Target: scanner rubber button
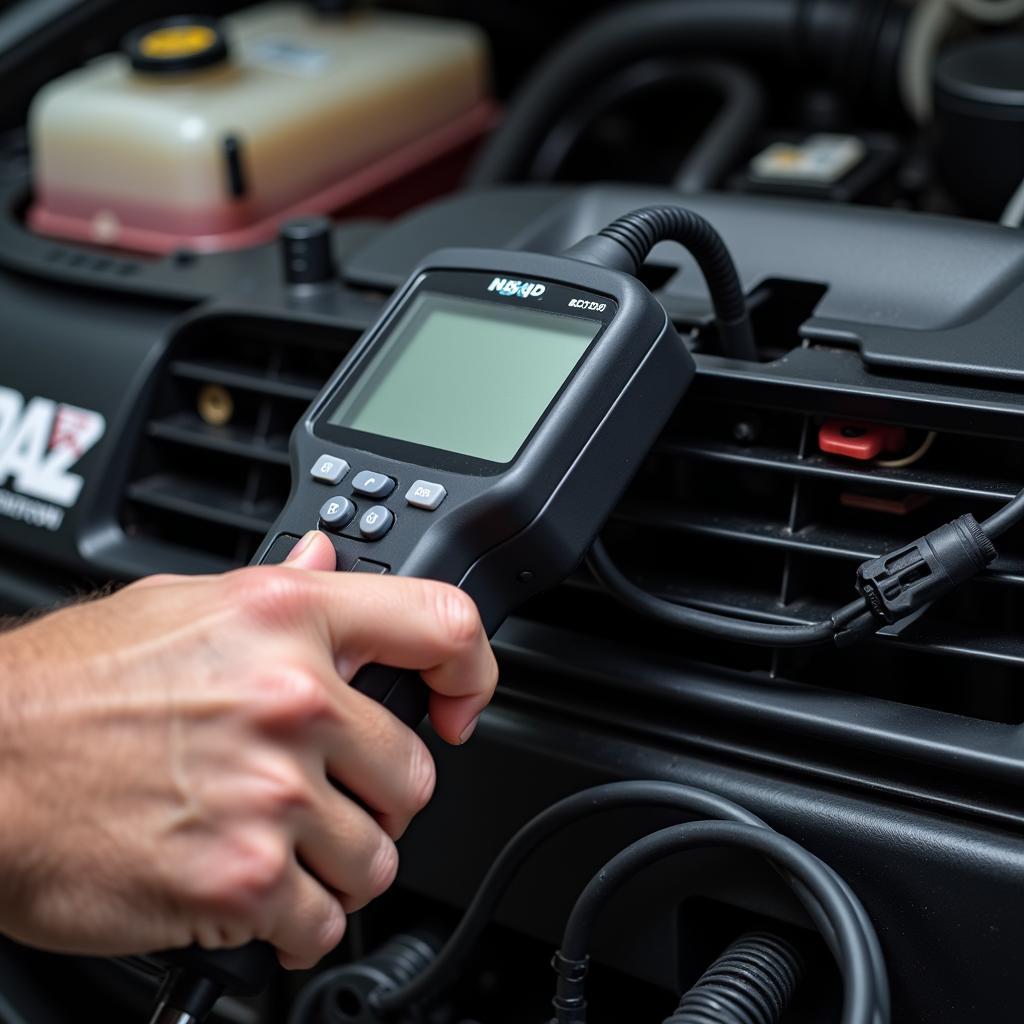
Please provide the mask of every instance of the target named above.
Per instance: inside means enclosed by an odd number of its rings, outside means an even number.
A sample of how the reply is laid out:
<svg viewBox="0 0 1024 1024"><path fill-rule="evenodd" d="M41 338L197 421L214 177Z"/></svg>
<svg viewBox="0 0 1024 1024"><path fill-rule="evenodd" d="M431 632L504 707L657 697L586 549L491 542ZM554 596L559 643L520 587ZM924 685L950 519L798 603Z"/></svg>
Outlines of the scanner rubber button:
<svg viewBox="0 0 1024 1024"><path fill-rule="evenodd" d="M360 558L355 561L350 571L386 575L390 569L387 565L369 560Z"/></svg>
<svg viewBox="0 0 1024 1024"><path fill-rule="evenodd" d="M319 515L320 524L327 530L337 531L345 527L354 517L356 513L356 506L347 498L343 496L335 496L330 498L322 505Z"/></svg>
<svg viewBox="0 0 1024 1024"><path fill-rule="evenodd" d="M418 479L411 486L405 496L406 501L412 506L430 511L435 510L445 498L447 493L445 488L440 484Z"/></svg>
<svg viewBox="0 0 1024 1024"><path fill-rule="evenodd" d="M311 469L310 474L313 480L330 485L336 485L342 481L349 471L349 465L345 460L326 454L322 454Z"/></svg>
<svg viewBox="0 0 1024 1024"><path fill-rule="evenodd" d="M359 522L359 530L364 539L374 541L379 540L388 533L394 523L394 514L384 506L378 505L370 508L363 514Z"/></svg>
<svg viewBox="0 0 1024 1024"><path fill-rule="evenodd" d="M283 563L302 538L297 536L285 534L279 534L260 560L260 564L273 565Z"/></svg>
<svg viewBox="0 0 1024 1024"><path fill-rule="evenodd" d="M352 481L352 488L356 493L373 498L384 498L391 494L395 487L395 480L384 474L365 470L358 473Z"/></svg>

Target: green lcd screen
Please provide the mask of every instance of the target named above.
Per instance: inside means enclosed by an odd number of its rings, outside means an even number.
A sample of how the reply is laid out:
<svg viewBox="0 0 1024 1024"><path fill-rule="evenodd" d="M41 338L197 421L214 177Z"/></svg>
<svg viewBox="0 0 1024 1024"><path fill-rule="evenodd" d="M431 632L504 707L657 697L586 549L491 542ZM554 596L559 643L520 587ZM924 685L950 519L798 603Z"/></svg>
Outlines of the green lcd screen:
<svg viewBox="0 0 1024 1024"><path fill-rule="evenodd" d="M498 463L507 463L513 459L602 326L598 321L437 293L420 292L328 418L331 424Z"/></svg>

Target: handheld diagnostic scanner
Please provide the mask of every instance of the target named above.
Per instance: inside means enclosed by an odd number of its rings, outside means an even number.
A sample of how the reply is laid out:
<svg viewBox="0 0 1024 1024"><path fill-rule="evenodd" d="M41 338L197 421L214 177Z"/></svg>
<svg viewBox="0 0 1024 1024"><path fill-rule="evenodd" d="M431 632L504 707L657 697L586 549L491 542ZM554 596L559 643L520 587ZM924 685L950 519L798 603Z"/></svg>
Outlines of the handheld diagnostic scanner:
<svg viewBox="0 0 1024 1024"><path fill-rule="evenodd" d="M421 264L337 370L291 436L292 491L288 502L255 557L257 563L281 562L305 532L316 526L332 538L339 570L424 577L456 584L474 598L490 636L519 602L558 583L578 565L691 381L694 361L659 303L632 274L572 257L470 249L438 251ZM352 684L383 703L407 724L417 725L427 711L426 687L416 675L371 665Z"/></svg>
<svg viewBox="0 0 1024 1024"><path fill-rule="evenodd" d="M292 487L289 500L255 556L255 563L281 563L306 531L317 526L333 540L339 571L418 576L456 584L475 600L489 636L521 601L558 583L580 563L693 378L694 360L660 304L634 275L659 240L675 240L690 250L708 284L722 353L739 358L757 358L745 297L728 249L711 226L691 211L669 205L632 211L559 256L478 249L447 249L427 258L389 302L378 321L353 348L291 435ZM251 993L271 974L276 954L266 943L254 942L238 949L209 951L194 947L165 956L174 970L154 1010L153 1021L192 1024L203 1020L222 991ZM359 671L351 685L382 703L408 725L417 726L427 712L427 687L418 675L373 664Z"/></svg>

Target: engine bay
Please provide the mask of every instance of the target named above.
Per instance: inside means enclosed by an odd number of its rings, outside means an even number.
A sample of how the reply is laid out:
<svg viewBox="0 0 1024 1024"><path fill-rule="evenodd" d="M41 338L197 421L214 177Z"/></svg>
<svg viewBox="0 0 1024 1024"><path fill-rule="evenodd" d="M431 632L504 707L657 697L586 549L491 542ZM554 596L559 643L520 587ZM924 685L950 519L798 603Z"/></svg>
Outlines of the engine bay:
<svg viewBox="0 0 1024 1024"><path fill-rule="evenodd" d="M1024 5L1012 0L668 0L602 5L515 3L203 3L183 30L174 4L42 3L0 5L0 309L0 610L14 618L153 573L215 574L248 564L294 491L288 439L318 393L420 263L440 248L559 254L638 207L684 206L714 226L734 259L756 341L755 359L723 353L702 268L684 247L662 240L637 272L693 355L695 380L640 466L609 465L630 481L601 535L623 574L661 600L780 626L809 625L853 599L856 568L967 512L984 521L1024 487ZM622 606L583 566L518 608L493 637L502 683L471 744L453 750L423 730L439 769L436 796L403 840L396 887L356 916L339 950L312 973L278 973L260 996L225 996L211 1019L237 1022L487 1024L551 1019L552 958L571 908L595 871L638 838L681 821L671 799L615 803L536 846L431 999L383 1011L369 993L399 988L436 961L505 845L529 821L583 789L652 781L711 792L812 853L849 884L879 937L895 1021L1015 1021L1017 886L1023 874L1024 526L1001 536L995 561L921 613L885 626L856 646L756 647L676 628ZM737 847L674 853L611 894L592 939L587 1000L591 1024L623 1020L823 1022L842 1019L843 979L812 912L763 858ZM153 961L60 956L0 943L0 1019L16 1024L65 1020L88 1000L114 1020L141 1020L162 978ZM773 1010L674 1010L710 967L755 956L787 994ZM168 93L166 64L198 59L186 90Z"/></svg>

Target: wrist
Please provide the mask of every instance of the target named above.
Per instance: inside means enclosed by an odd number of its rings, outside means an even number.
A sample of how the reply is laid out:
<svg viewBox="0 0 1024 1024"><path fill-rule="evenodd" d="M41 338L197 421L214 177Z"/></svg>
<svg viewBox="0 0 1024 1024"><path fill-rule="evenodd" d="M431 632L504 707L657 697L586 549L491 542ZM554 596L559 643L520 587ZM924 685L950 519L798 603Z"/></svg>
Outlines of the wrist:
<svg viewBox="0 0 1024 1024"><path fill-rule="evenodd" d="M24 635L28 631L23 627L0 633L0 821L0 933L5 929L5 908L10 906L19 873L16 869L21 850L25 848L28 825L27 767L25 753L27 739L24 718L24 695L32 690L33 659L29 648L31 640Z"/></svg>

